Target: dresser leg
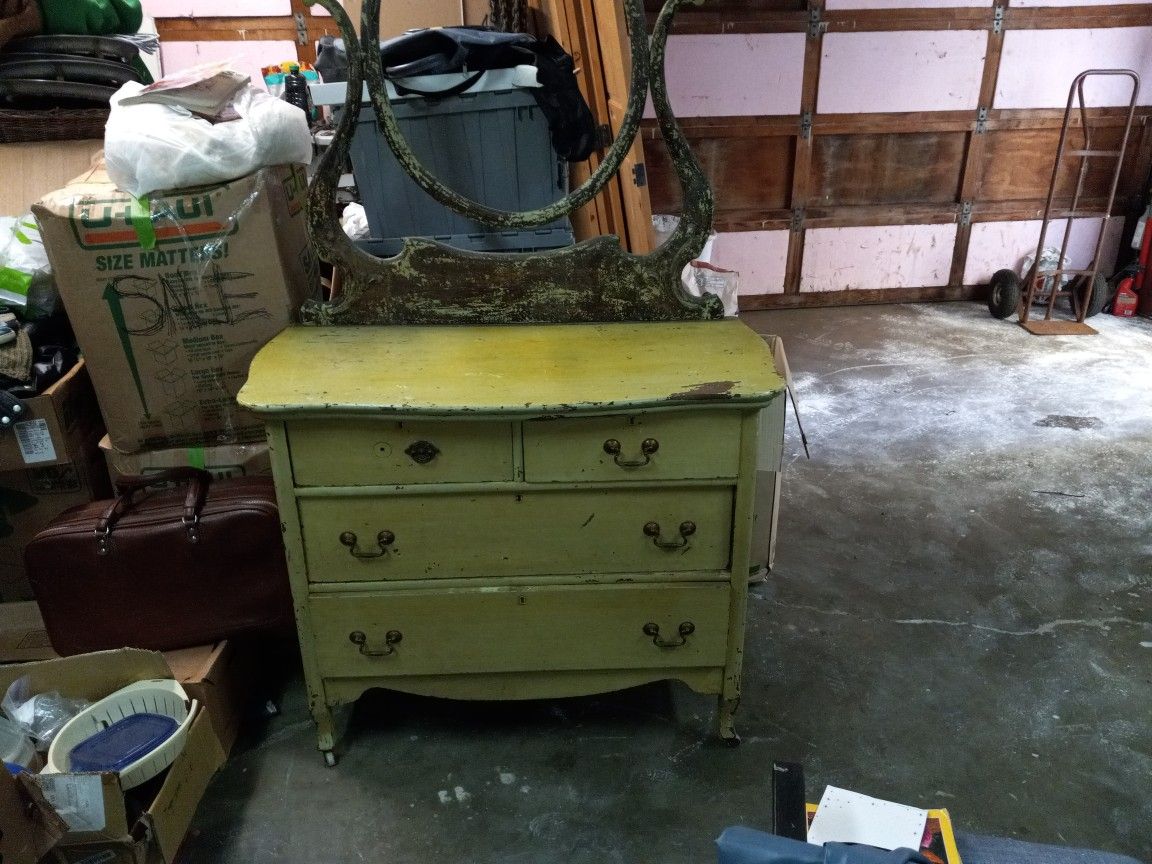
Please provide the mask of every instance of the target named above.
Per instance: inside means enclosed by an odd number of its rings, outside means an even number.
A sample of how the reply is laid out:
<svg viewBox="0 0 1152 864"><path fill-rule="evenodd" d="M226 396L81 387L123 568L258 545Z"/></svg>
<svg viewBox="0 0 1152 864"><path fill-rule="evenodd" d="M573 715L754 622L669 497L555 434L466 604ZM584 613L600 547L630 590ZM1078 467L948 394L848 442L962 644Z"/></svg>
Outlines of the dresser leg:
<svg viewBox="0 0 1152 864"><path fill-rule="evenodd" d="M334 752L334 723L330 708L321 699L314 699L311 705L311 710L316 728L318 748L323 754L327 766L332 768L336 763L336 758Z"/></svg>
<svg viewBox="0 0 1152 864"><path fill-rule="evenodd" d="M728 698L721 696L718 701L718 730L720 738L732 748L740 744L740 738L735 729L734 722L734 716L740 702L739 698Z"/></svg>

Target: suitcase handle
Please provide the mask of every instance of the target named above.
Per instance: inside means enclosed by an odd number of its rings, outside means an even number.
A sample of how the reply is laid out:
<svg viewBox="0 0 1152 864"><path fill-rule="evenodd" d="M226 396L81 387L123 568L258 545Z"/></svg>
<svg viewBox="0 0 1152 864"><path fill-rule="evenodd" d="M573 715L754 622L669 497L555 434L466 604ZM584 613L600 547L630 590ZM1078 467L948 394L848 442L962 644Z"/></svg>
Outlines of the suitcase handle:
<svg viewBox="0 0 1152 864"><path fill-rule="evenodd" d="M211 482L211 474L205 470L189 467L178 467L147 475L126 475L117 479L115 483L118 496L108 509L97 520L95 532L98 538L98 554L106 554L109 550L108 539L114 526L130 509L136 493L152 486L171 483L189 482L181 520L187 526L189 542L198 542L198 525L201 511L204 505Z"/></svg>

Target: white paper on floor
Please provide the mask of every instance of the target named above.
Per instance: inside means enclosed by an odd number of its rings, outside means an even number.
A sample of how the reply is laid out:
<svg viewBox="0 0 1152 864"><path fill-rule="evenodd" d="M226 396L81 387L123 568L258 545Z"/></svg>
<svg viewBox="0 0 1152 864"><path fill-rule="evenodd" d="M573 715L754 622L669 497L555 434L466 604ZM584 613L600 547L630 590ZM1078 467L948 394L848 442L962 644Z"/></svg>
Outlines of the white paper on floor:
<svg viewBox="0 0 1152 864"><path fill-rule="evenodd" d="M860 843L888 850L900 848L919 850L928 815L926 810L886 801L832 786L827 786L808 831L808 842L815 845L831 842Z"/></svg>

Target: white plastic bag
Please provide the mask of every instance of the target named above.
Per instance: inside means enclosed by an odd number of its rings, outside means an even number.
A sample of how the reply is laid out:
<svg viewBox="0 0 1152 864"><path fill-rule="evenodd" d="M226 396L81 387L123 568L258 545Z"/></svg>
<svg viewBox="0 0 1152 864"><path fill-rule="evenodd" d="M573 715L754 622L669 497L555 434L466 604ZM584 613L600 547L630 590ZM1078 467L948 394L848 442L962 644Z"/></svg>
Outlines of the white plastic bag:
<svg viewBox="0 0 1152 864"><path fill-rule="evenodd" d="M57 298L51 268L35 218L29 213L20 218L0 217L0 303L23 308L22 317L31 319L49 316L55 308Z"/></svg>
<svg viewBox="0 0 1152 864"><path fill-rule="evenodd" d="M30 677L25 675L13 681L1 701L4 714L30 737L35 739L37 748L45 752L55 737L68 721L90 705L86 700L66 697L55 691L39 694L30 693Z"/></svg>
<svg viewBox="0 0 1152 864"><path fill-rule="evenodd" d="M739 276L738 272L721 268L705 260L698 259L689 263L685 269L685 274L690 274L690 281L683 277L686 286L691 294L698 296L708 293L717 295L723 303L726 317L735 317L739 312L738 300Z"/></svg>
<svg viewBox="0 0 1152 864"><path fill-rule="evenodd" d="M245 176L263 167L288 163L310 163L312 156L312 141L304 111L250 86L241 90L232 104L240 119L213 124L181 107L155 104L119 105L120 99L137 94L144 85L129 81L111 99L112 109L105 131L105 160L109 178L121 189L137 197L159 190L223 182Z"/></svg>
<svg viewBox="0 0 1152 864"><path fill-rule="evenodd" d="M705 293L716 294L721 300L727 317L735 317L738 312L738 295L739 273L716 266L712 262L716 233L712 231L698 257L684 267L681 274L682 285L689 294L698 297ZM679 225L680 217L666 214L653 214L652 221L656 244L661 245L669 238Z"/></svg>
<svg viewBox="0 0 1152 864"><path fill-rule="evenodd" d="M1050 273L1058 269L1066 269L1071 267L1071 262L1069 258L1060 259L1060 251L1057 247L1045 246L1041 252L1038 268L1039 274ZM1027 279L1035 258L1034 254L1029 254L1024 260L1021 266L1020 275L1022 279ZM1052 290L1053 277L1049 275L1042 281L1042 290L1046 294ZM1060 289L1063 290L1071 280L1073 276L1065 274L1060 277Z"/></svg>

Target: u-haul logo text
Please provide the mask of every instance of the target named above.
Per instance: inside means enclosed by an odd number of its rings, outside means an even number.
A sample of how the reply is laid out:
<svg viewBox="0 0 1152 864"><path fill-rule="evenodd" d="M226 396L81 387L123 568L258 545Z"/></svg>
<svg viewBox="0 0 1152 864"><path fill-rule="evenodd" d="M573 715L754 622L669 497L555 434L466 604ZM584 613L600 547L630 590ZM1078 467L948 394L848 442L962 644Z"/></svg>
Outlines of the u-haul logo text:
<svg viewBox="0 0 1152 864"><path fill-rule="evenodd" d="M164 199L160 208L153 207L151 219L157 245L179 243L185 244L233 234L238 228L238 219L216 217L211 195L194 195L172 199ZM147 217L131 203L121 200L88 200L72 205L70 219L73 231L81 248L124 248L141 246L137 223Z"/></svg>

